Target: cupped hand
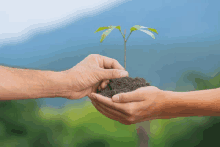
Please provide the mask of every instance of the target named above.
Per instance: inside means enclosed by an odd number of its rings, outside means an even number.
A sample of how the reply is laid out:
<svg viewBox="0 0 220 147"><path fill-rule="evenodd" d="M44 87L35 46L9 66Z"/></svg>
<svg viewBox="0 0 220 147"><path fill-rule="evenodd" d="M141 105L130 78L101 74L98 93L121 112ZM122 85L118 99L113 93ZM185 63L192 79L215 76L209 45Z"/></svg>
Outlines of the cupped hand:
<svg viewBox="0 0 220 147"><path fill-rule="evenodd" d="M139 88L134 91L124 93L120 93L116 95L113 96L112 99L109 98L96 93L92 93L89 97L91 99L92 103L98 111L107 117L114 120L118 121L123 124L128 125L137 123L149 120L165 118L169 118L167 117L159 115L161 114L161 109L163 106L164 99L163 95L163 91L154 86L149 86L147 87L143 87ZM119 99L115 97L119 95Z"/></svg>
<svg viewBox="0 0 220 147"><path fill-rule="evenodd" d="M70 91L67 97L65 98L72 99L79 99L89 95L93 92L96 92L97 88L104 88L108 83L110 78L111 79L112 79L124 77L128 76L128 72L121 66L117 60L97 54L91 54L88 56L83 60L75 66L68 70L64 71L62 71L64 74L68 84L69 89L66 91ZM125 71L125 75L120 75L121 71Z"/></svg>

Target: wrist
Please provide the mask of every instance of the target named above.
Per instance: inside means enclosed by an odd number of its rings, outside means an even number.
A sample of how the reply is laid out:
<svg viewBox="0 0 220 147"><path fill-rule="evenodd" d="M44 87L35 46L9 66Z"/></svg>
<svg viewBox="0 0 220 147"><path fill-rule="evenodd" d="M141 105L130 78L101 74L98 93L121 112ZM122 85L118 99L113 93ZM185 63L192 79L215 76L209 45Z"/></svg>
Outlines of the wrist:
<svg viewBox="0 0 220 147"><path fill-rule="evenodd" d="M52 74L51 74L50 78L53 79L54 87L55 88L53 88L55 92L54 97L61 97L65 98L69 97L70 93L71 93L70 88L68 82L69 84L67 77L66 79L66 75L65 72L61 71L59 72L55 72Z"/></svg>
<svg viewBox="0 0 220 147"><path fill-rule="evenodd" d="M197 107L196 106L195 99L191 97L188 96L189 92L179 92L167 91L163 91L163 97L164 103L161 115L163 117L171 118L182 117L197 116L202 115L201 111L198 111Z"/></svg>
<svg viewBox="0 0 220 147"><path fill-rule="evenodd" d="M161 116L168 116L171 118L180 117L199 116L220 116L220 106L219 93L220 89L211 89L207 90L194 91L186 92L180 92L164 91L164 105Z"/></svg>

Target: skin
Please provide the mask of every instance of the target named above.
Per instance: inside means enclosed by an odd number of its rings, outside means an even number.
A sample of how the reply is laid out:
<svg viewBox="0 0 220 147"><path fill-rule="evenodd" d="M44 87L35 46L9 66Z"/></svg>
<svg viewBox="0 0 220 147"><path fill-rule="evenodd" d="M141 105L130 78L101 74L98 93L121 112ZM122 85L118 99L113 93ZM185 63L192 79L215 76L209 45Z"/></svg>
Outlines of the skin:
<svg viewBox="0 0 220 147"><path fill-rule="evenodd" d="M121 66L117 60L107 57L96 54L91 54L82 61L75 66L70 69L63 71L59 72L49 71L36 70L24 69L20 69L0 66L0 100L12 100L27 99L57 97L61 97L69 99L79 99L89 95L93 92L95 92L97 88L103 88L109 81L108 79L120 78L123 77L128 76L128 72ZM124 70L125 75L121 76L120 73Z"/></svg>
<svg viewBox="0 0 220 147"><path fill-rule="evenodd" d="M88 96L92 93L96 92L97 88L102 89L100 88L104 88L109 82L108 78L109 79L121 78L122 77L129 76L128 72L121 66L117 60L107 57L96 54L92 54L94 55L90 55L74 67L64 72L67 76L65 78L70 80L70 84L72 88L71 87L72 90L68 99L79 99ZM120 75L121 72L125 72L125 75L123 76Z"/></svg>
<svg viewBox="0 0 220 147"><path fill-rule="evenodd" d="M149 120L158 119L167 119L179 117L202 116L220 116L220 88L205 90L185 92L181 92L165 91L161 90L156 87L152 86L143 87L131 92L123 93L119 94L119 100L114 95L111 100L109 98L96 93L92 93L90 97L92 103L98 111L107 117L114 120L118 121L123 124L127 125L134 124L145 121Z"/></svg>
<svg viewBox="0 0 220 147"><path fill-rule="evenodd" d="M160 108L163 104L160 97L157 96L160 94L161 90L156 87L152 86L147 86L149 87L143 87L131 92L123 93L119 94L119 100L114 98L116 97L114 95L112 99L106 97L99 94L93 93L92 94L92 95L88 97L91 99L92 103L97 110L104 115L109 118L118 121L123 124L128 125L133 124L144 121L157 118L157 117L160 112Z"/></svg>

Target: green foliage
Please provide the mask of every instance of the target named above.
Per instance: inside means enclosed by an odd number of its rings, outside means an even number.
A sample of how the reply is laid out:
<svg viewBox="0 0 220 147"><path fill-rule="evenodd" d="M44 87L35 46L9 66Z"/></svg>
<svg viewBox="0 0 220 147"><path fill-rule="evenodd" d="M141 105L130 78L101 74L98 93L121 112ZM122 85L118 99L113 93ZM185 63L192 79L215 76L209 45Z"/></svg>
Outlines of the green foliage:
<svg viewBox="0 0 220 147"><path fill-rule="evenodd" d="M136 25L130 28L130 32L132 32L140 29L140 25Z"/></svg>
<svg viewBox="0 0 220 147"><path fill-rule="evenodd" d="M117 26L116 29L119 29L117 30L121 31L121 27L119 26Z"/></svg>
<svg viewBox="0 0 220 147"><path fill-rule="evenodd" d="M130 33L128 37L127 38L126 40L125 37L125 32L124 35L121 31L121 27L119 26L114 26L104 27L100 27L97 31L96 29L95 33L102 30L107 29L101 36L100 43L104 42L103 41L110 33L114 28L118 29L122 35L122 36L124 39L124 50L126 54L126 43L128 39L133 31L139 30L149 35L154 39L155 39L155 37L153 33L152 33L153 32L154 32L158 34L157 30L155 29L142 26L138 25L136 25L130 28ZM124 67L126 71L126 61L124 58ZM149 32L148 30L143 30L140 28L148 28L150 30ZM126 55L125 53L125 57L126 59Z"/></svg>
<svg viewBox="0 0 220 147"><path fill-rule="evenodd" d="M130 28L130 32L137 31L135 30L139 30L144 26L136 25ZM143 27L146 28L151 31L158 34L157 30L153 28Z"/></svg>
<svg viewBox="0 0 220 147"><path fill-rule="evenodd" d="M214 88L214 84L213 86L208 80L206 80L199 78L195 78L195 82L197 83L197 90L208 89L213 89Z"/></svg>
<svg viewBox="0 0 220 147"><path fill-rule="evenodd" d="M218 143L218 139L220 127L220 118L218 117L210 117L208 116L204 117L200 117L194 116L196 117L182 117L170 119L159 119L151 121L151 125L150 130L151 128L151 133L150 137L149 146L160 147L195 147L201 147L214 146L220 143ZM194 80L197 84L197 86L196 90L200 90L218 88L220 87L220 74L219 74L214 77L207 80L201 78L194 78ZM192 77L194 76L193 74Z"/></svg>
<svg viewBox="0 0 220 147"><path fill-rule="evenodd" d="M97 29L94 33L105 30L106 29L110 29L110 27L101 27Z"/></svg>
<svg viewBox="0 0 220 147"><path fill-rule="evenodd" d="M209 83L211 83L214 89L215 88L219 88L220 86L220 74L217 75L211 79L210 78Z"/></svg>
<svg viewBox="0 0 220 147"><path fill-rule="evenodd" d="M114 28L118 29L122 34L124 39L125 37L125 33L123 36L123 33L121 31L121 27L119 26L109 26L107 27L99 27L94 33L105 30L106 29L107 29L101 36L100 42L102 43L103 41L110 33ZM134 26L130 28L130 33L134 31L139 30L143 27L144 28L149 28L147 29L153 32L158 34L157 30L153 28L144 27L139 25L134 25ZM151 33L145 30L140 30L146 33L151 36L151 37L155 39L154 35Z"/></svg>
<svg viewBox="0 0 220 147"><path fill-rule="evenodd" d="M110 33L114 28L119 29L117 30L121 31L121 27L119 26L110 26L106 27L101 27L97 29L94 33L107 29L109 29L105 31L102 35L100 40L101 44L103 41Z"/></svg>
<svg viewBox="0 0 220 147"><path fill-rule="evenodd" d="M157 30L153 28L146 28L149 30L153 32L158 34Z"/></svg>
<svg viewBox="0 0 220 147"><path fill-rule="evenodd" d="M136 129L135 125L124 125L119 123L104 116L95 109L93 105L89 102L78 103L69 105L61 109L58 109L46 107L39 109L35 100L19 100L17 101L0 101L0 108L2 113L0 113L0 147L8 147L6 146L14 147L22 147L39 146L50 147L73 146L79 147L86 146L94 146L92 145L101 146L124 146L133 147L137 146L138 142L138 137L136 133Z"/></svg>

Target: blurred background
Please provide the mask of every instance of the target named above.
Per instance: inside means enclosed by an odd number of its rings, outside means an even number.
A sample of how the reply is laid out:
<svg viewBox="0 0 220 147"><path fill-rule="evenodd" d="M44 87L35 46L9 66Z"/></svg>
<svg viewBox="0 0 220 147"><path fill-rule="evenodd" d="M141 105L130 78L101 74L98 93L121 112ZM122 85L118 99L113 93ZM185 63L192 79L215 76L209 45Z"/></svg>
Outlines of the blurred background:
<svg viewBox="0 0 220 147"><path fill-rule="evenodd" d="M219 26L220 16L219 6L220 1L216 0L209 1L203 0L196 0L192 1L158 0L153 1L145 0L83 0L79 1L73 0L54 1L50 0L45 1L41 0L35 1L22 0L18 1L6 0L8 1L0 1L0 65L11 67L58 71L66 70L76 65L90 54L98 54L115 59L124 67L124 40L120 32L116 29L111 32L101 44L100 41L103 32L93 33L100 27L112 25L116 26L120 25L123 33L126 28L126 39L130 29L134 24L157 29L159 35L155 34L155 39L140 31L133 31L126 44L126 69L132 78L139 77L143 78L152 85L164 90L177 91L186 91L208 89L220 87L220 30ZM141 147L145 144L151 147L212 146L219 144L217 135L220 128L220 117L185 117L170 119L161 119L130 125L125 125L104 116L95 109L87 97L77 100L72 100L59 97L55 98L46 98L30 100L0 101L0 147L36 147L40 146L51 147L93 147L110 147L114 146Z"/></svg>

